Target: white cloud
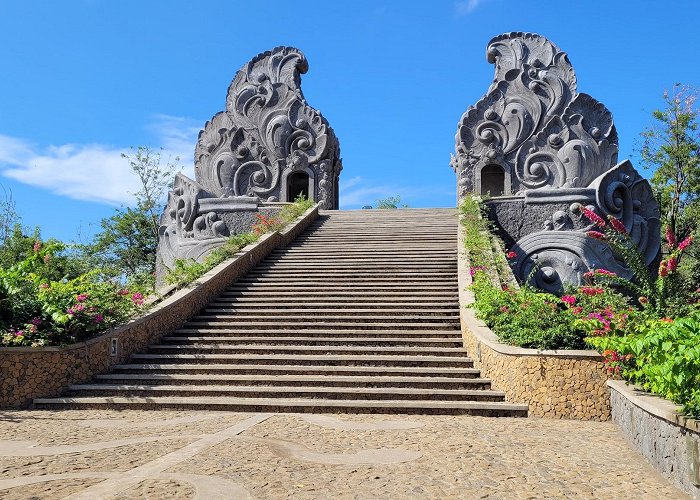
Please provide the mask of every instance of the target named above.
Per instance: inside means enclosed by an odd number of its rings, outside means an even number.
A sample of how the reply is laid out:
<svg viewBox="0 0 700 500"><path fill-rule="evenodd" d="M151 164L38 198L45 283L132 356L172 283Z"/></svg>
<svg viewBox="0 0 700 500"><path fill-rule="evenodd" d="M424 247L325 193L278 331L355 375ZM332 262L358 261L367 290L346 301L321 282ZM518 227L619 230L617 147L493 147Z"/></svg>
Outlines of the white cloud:
<svg viewBox="0 0 700 500"><path fill-rule="evenodd" d="M121 157L121 153L128 153L130 149L102 144L66 144L58 146L39 147L27 140L0 134L0 174L26 184L46 189L56 194L80 200L94 201L114 205L127 204L132 201L131 194L139 189L139 183L130 170L127 162ZM163 147L162 159L179 157L186 175L193 175L192 157L199 127L195 127L193 120L165 115L156 115L147 127Z"/></svg>
<svg viewBox="0 0 700 500"><path fill-rule="evenodd" d="M463 16L468 14L475 10L482 2L482 0L462 0L454 3L455 12L457 16Z"/></svg>

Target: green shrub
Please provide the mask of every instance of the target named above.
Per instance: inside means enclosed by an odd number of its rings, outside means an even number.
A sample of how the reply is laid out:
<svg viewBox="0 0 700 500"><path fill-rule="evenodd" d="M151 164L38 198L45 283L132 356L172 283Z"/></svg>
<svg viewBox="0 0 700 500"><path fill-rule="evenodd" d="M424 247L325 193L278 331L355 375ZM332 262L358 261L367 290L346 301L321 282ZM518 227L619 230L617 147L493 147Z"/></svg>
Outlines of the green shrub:
<svg viewBox="0 0 700 500"><path fill-rule="evenodd" d="M26 345L30 346L57 345L82 341L108 328L128 320L141 310L144 304L143 290L125 290L120 283L107 280L96 270L71 279L52 279L55 272L53 261L55 254L61 250L60 244L43 245L37 241L31 254L8 268L0 268L0 345Z"/></svg>
<svg viewBox="0 0 700 500"><path fill-rule="evenodd" d="M700 309L696 309L690 316L676 320L644 318L631 322L628 334L620 336L598 336L590 337L586 340L602 353L608 365L608 371L613 375L617 374L651 392L662 396L682 406L682 412L695 418L700 418Z"/></svg>
<svg viewBox="0 0 700 500"><path fill-rule="evenodd" d="M314 205L313 201L301 195L296 198L294 203L284 206L277 217L268 217L257 213L258 222L252 227L252 231L235 235L228 239L224 245L215 249L205 257L204 261L200 263L192 259L176 259L172 268L169 269L165 276L166 283L179 287L183 287L194 281L224 261L233 257L244 247L258 240L261 235L268 232L280 230L300 216Z"/></svg>

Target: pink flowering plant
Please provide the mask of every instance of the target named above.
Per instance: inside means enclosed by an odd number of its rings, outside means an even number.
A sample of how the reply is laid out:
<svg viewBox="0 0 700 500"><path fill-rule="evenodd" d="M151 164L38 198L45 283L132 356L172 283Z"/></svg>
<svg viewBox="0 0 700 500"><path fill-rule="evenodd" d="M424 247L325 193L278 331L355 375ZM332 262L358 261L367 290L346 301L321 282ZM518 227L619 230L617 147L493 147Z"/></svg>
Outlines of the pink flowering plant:
<svg viewBox="0 0 700 500"><path fill-rule="evenodd" d="M57 345L82 341L132 317L144 308L143 290L125 291L120 283L102 279L97 270L71 279L56 279L53 267L54 254L62 248L55 245L43 245L37 241L33 250L26 258L7 269L0 268L0 345L17 346L34 346Z"/></svg>
<svg viewBox="0 0 700 500"><path fill-rule="evenodd" d="M581 207L582 214L596 226L597 230L588 231L588 237L605 241L613 251L632 271L632 279L629 280L603 268L587 272L584 276L592 286L612 286L624 291L634 299L644 309L658 317L674 314L681 315L689 311L688 306L695 302L677 273L678 267L684 253L693 242L693 236L688 236L679 243L675 234L668 229L664 232L669 252L668 256L660 262L656 277L646 263L635 242L630 236L624 224L614 217L608 216L607 221L588 208Z"/></svg>

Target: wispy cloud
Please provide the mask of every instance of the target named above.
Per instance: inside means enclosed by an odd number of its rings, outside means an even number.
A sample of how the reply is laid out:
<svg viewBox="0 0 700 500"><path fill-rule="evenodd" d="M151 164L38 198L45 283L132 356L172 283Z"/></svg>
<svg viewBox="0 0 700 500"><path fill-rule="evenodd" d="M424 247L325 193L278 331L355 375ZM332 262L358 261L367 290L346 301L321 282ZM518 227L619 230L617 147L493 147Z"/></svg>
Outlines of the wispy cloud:
<svg viewBox="0 0 700 500"><path fill-rule="evenodd" d="M67 144L56 146L40 147L25 139L0 134L0 174L26 184L46 189L56 194L80 200L92 201L115 205L128 204L131 200L131 194L139 189L140 185L121 155L129 152L129 148L100 144ZM198 129L193 120L165 115L156 115L146 128L154 135L157 144L164 148L163 159L179 157L187 175L193 175L192 157Z"/></svg>
<svg viewBox="0 0 700 500"><path fill-rule="evenodd" d="M484 0L461 0L454 3L455 14L460 17L467 15L475 10Z"/></svg>

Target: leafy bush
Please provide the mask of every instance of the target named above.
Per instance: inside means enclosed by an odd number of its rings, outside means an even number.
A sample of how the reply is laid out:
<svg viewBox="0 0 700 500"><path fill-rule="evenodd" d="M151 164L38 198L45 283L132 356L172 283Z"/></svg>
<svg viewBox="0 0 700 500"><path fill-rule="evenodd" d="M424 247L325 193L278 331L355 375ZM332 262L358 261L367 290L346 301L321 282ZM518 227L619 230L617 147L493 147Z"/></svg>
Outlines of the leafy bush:
<svg viewBox="0 0 700 500"><path fill-rule="evenodd" d="M249 232L236 235L228 239L225 244L215 249L207 255L202 263L197 262L192 259L176 259L173 267L168 270L165 277L166 283L180 287L184 286L194 281L224 261L233 257L245 246L258 240L259 235L253 232Z"/></svg>
<svg viewBox="0 0 700 500"><path fill-rule="evenodd" d="M695 418L700 418L700 309L696 309L690 316L675 320L667 319L642 318L631 323L629 334L620 336L596 336L586 340L603 354L611 374L617 374L649 391L662 396L682 406L682 411Z"/></svg>
<svg viewBox="0 0 700 500"><path fill-rule="evenodd" d="M258 222L253 225L251 232L235 235L228 239L224 245L215 249L205 257L201 263L191 259L176 259L172 268L169 269L165 276L166 283L182 287L194 281L219 264L233 257L244 247L258 240L261 235L268 232L280 230L293 221L314 205L313 201L301 195L293 203L284 206L277 217L267 217L261 214L257 214Z"/></svg>
<svg viewBox="0 0 700 500"><path fill-rule="evenodd" d="M44 245L37 241L31 254L23 260L8 268L0 268L0 345L42 346L79 342L114 325L124 322L142 309L144 302L144 297L140 290L124 290L119 282L105 280L97 270L72 278L54 279L54 255L62 249L60 244Z"/></svg>

